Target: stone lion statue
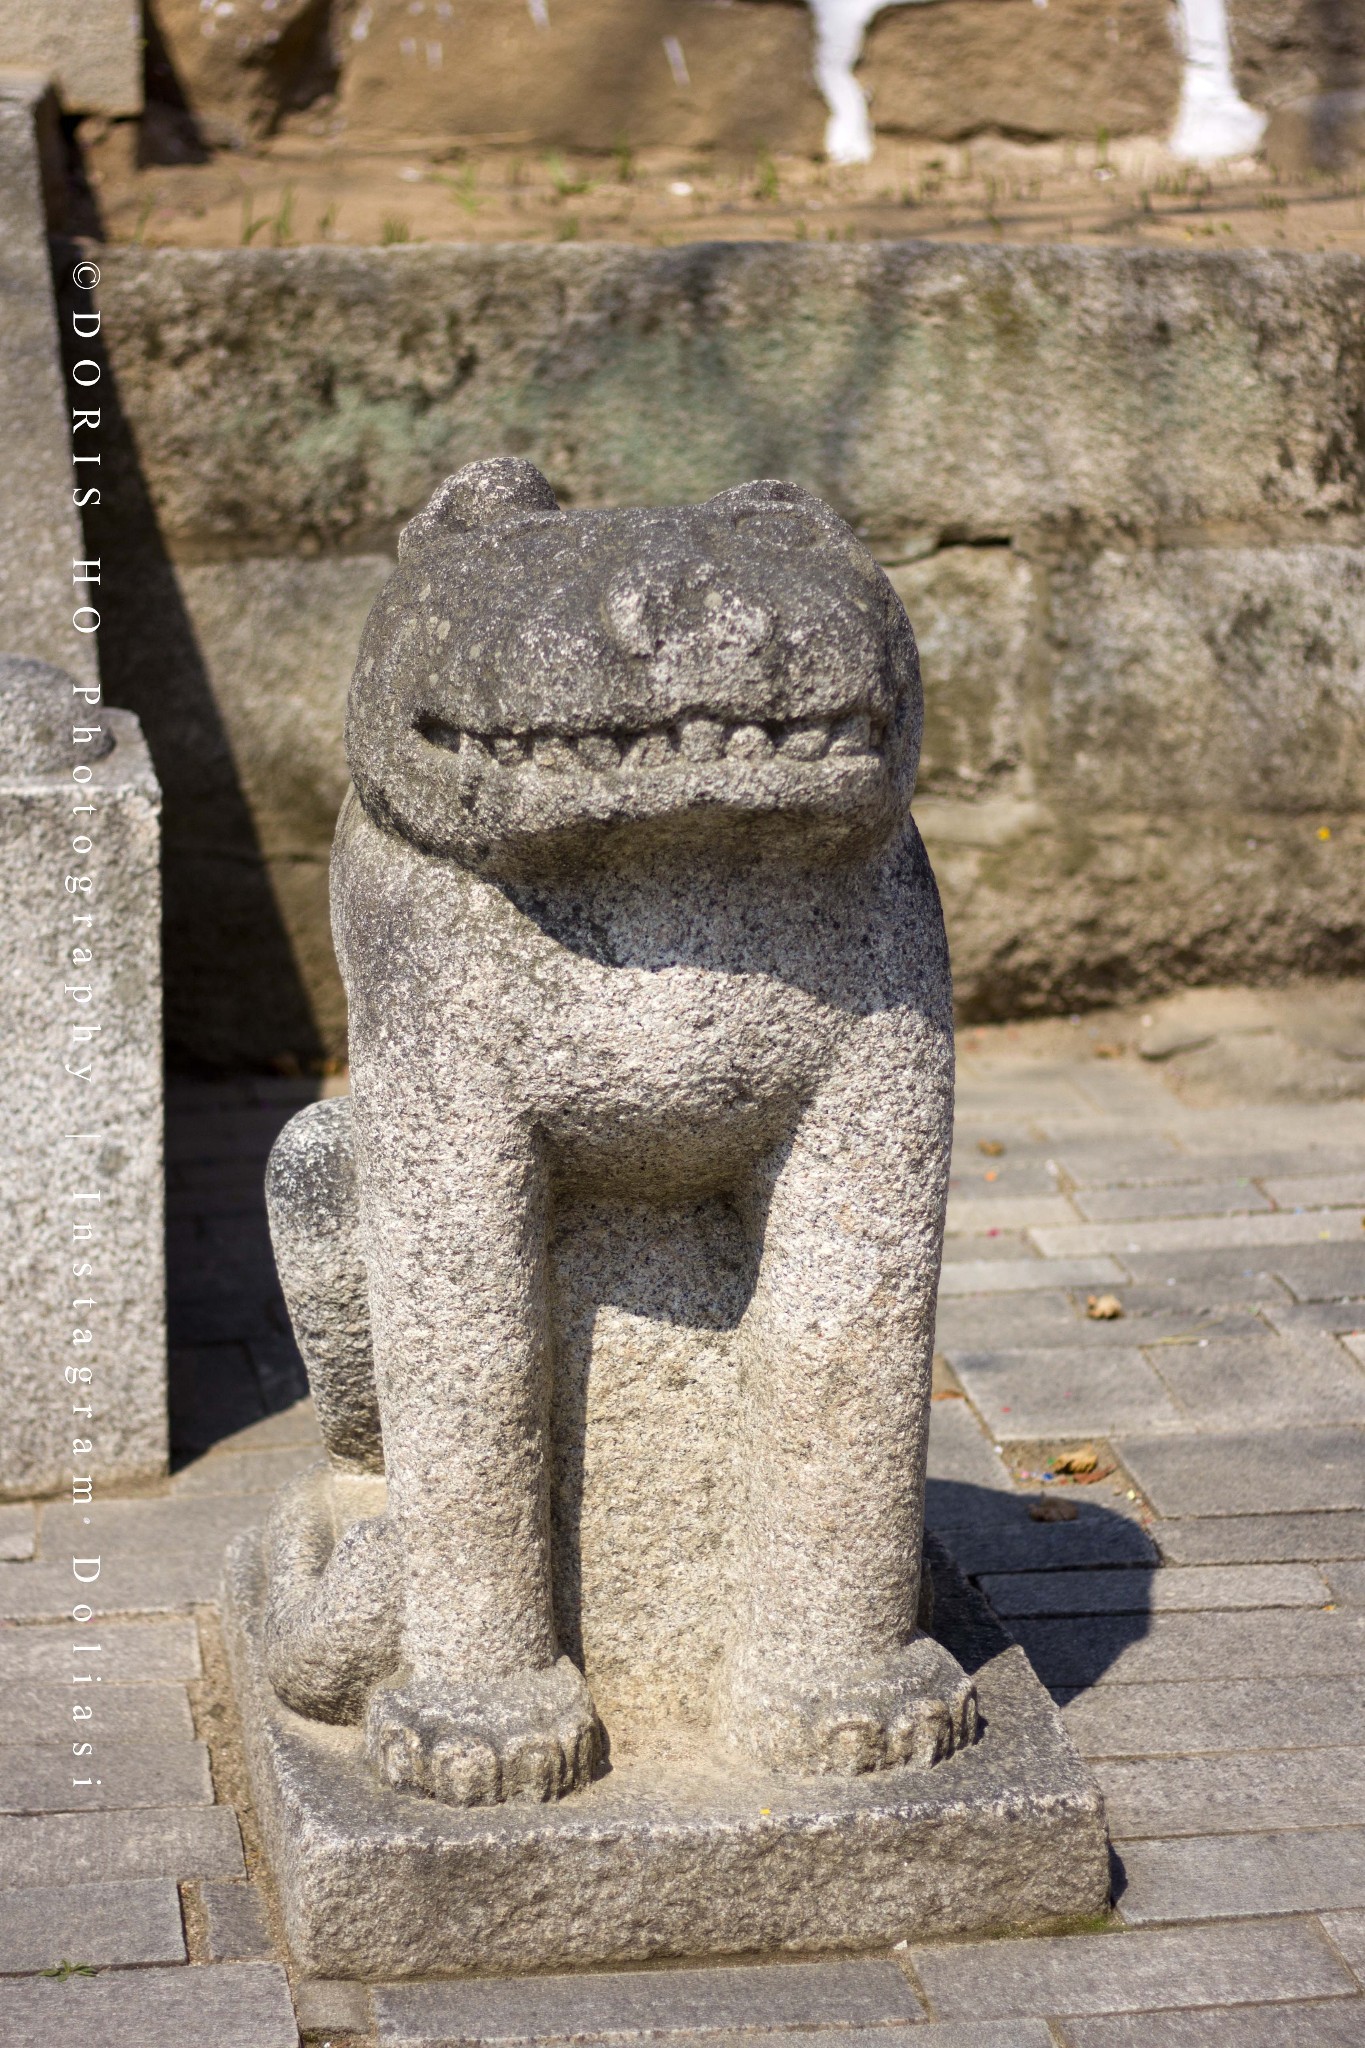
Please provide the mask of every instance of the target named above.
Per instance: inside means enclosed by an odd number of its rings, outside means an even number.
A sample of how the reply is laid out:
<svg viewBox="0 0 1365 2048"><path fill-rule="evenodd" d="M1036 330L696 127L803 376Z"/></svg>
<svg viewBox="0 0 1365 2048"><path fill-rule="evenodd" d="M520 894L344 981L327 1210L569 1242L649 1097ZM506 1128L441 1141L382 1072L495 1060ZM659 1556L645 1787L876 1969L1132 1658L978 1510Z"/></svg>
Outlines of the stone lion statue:
<svg viewBox="0 0 1365 2048"><path fill-rule="evenodd" d="M267 1531L269 1672L283 1700L314 1719L363 1723L369 1756L388 1783L458 1804L562 1797L589 1783L610 1747L687 1740L783 1772L928 1768L975 1735L975 1691L952 1656L916 1626L932 1340L950 1138L953 1064L948 964L935 883L909 811L922 721L917 652L901 602L849 528L818 498L781 481L745 484L693 507L565 510L530 463L491 459L452 475L401 537L398 568L369 615L349 700L346 749L354 787L338 820L332 870L333 931L350 1003L352 1096L309 1106L280 1135L267 1176L272 1236L329 1457L282 1493Z"/></svg>

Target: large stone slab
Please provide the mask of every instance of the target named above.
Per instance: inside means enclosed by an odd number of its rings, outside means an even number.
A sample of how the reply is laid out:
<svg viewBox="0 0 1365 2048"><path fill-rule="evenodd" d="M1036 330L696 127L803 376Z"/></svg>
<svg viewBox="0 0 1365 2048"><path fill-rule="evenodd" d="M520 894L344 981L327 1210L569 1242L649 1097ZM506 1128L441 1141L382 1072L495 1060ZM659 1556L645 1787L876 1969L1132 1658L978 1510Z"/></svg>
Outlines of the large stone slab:
<svg viewBox="0 0 1365 2048"><path fill-rule="evenodd" d="M255 1797L298 1966L317 1976L388 1978L770 1950L813 1951L1022 1924L1101 1909L1109 1894L1102 1804L1045 1694L959 1579L943 1566L935 1572L938 1633L975 1677L986 1726L980 1742L927 1773L882 1772L851 1779L782 1777L661 1735L659 1753L622 1766L558 1804L456 1809L382 1787L364 1761L358 1732L304 1721L278 1703L260 1662L261 1572L257 1537L243 1536L229 1554L226 1627Z"/></svg>
<svg viewBox="0 0 1365 2048"><path fill-rule="evenodd" d="M18 66L42 73L54 80L64 111L123 116L140 114L143 106L143 53L140 12L133 0L44 0L36 7L31 0L0 0L0 65Z"/></svg>
<svg viewBox="0 0 1365 2048"><path fill-rule="evenodd" d="M531 454L580 506L700 495L756 474L794 477L830 495L888 563L922 635L929 729L922 824L944 892L959 995L974 1015L1071 1008L1169 984L1173 972L1212 982L1359 966L1361 724L1356 655L1362 624L1351 403L1362 350L1361 268L1357 258L1253 251L955 247L912 242L847 248L732 244L662 250L587 247L104 251L102 301L130 432L108 456L119 576L104 634L110 682L145 718L168 788L180 858L168 882L175 1033L214 1061L342 1046L344 1012L328 940L324 864L343 767L338 730L316 739L341 688L347 628L383 573L397 528L450 465L501 447ZM969 0L947 0L874 30L922 42ZM1304 809L1331 799L1333 838L1319 843Z"/></svg>
<svg viewBox="0 0 1365 2048"><path fill-rule="evenodd" d="M70 417L53 299L44 188L52 183L63 148L44 69L0 71L0 435L6 450L5 490L0 501L0 651L41 657L73 670L82 682L95 682L97 673L93 642L72 628L73 607L87 591L73 597L72 562L85 553L74 503ZM41 13L20 0L0 0L0 66L22 62L4 35L8 16L23 14L26 40L41 40Z"/></svg>
<svg viewBox="0 0 1365 2048"><path fill-rule="evenodd" d="M0 924L0 1145L5 1157L5 1198L0 1210L0 1265L7 1305L0 1333L0 1496L73 1492L73 1478L102 1488L160 1475L167 1460L160 1010L159 787L135 717L74 695L85 680L42 663L0 660ZM7 628L0 562L0 631Z"/></svg>

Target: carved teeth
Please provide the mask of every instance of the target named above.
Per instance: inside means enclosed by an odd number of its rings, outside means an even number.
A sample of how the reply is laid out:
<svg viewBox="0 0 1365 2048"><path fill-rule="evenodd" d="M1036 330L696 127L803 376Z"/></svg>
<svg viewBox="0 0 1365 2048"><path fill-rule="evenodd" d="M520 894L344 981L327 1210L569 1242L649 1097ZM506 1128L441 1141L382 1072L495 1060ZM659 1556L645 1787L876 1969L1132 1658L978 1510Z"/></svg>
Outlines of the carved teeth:
<svg viewBox="0 0 1365 2048"><path fill-rule="evenodd" d="M831 755L844 756L871 752L871 721L869 713L859 713L842 720L832 728L828 750Z"/></svg>
<svg viewBox="0 0 1365 2048"><path fill-rule="evenodd" d="M762 725L742 724L729 729L725 751L726 757L752 760L762 758L773 753L773 739Z"/></svg>
<svg viewBox="0 0 1365 2048"><path fill-rule="evenodd" d="M679 733L679 752L687 761L706 762L720 759L725 751L726 727L722 722L701 716L693 716L682 720Z"/></svg>
<svg viewBox="0 0 1365 2048"><path fill-rule="evenodd" d="M531 757L536 767L553 771L571 768L575 765L578 750L574 740L558 734L535 734L532 741Z"/></svg>
<svg viewBox="0 0 1365 2048"><path fill-rule="evenodd" d="M615 734L606 731L586 734L578 739L576 748L578 760L589 769L600 771L611 770L619 766L621 758L621 743Z"/></svg>
<svg viewBox="0 0 1365 2048"><path fill-rule="evenodd" d="M778 751L786 758L804 761L815 761L824 757L829 748L830 736L829 726L821 721L803 725L792 725L780 730L776 743Z"/></svg>
<svg viewBox="0 0 1365 2048"><path fill-rule="evenodd" d="M871 713L859 712L837 720L723 721L692 713L673 724L630 733L604 728L578 735L546 730L484 734L431 721L418 724L428 739L477 762L514 766L530 763L547 772L607 773L623 768L633 773L648 772L671 763L706 764L725 759L760 761L776 756L791 763L814 763L825 759L865 756L881 750L885 726L873 724Z"/></svg>
<svg viewBox="0 0 1365 2048"><path fill-rule="evenodd" d="M632 770L647 770L666 764L677 752L676 736L669 728L640 734L627 742L622 757L622 765Z"/></svg>

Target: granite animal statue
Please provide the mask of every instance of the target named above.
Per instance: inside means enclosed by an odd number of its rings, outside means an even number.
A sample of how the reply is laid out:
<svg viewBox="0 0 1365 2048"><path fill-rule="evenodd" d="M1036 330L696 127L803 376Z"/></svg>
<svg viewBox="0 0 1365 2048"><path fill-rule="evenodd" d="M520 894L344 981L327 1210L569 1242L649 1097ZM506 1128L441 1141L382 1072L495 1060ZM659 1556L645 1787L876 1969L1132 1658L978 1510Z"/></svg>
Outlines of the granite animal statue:
<svg viewBox="0 0 1365 2048"><path fill-rule="evenodd" d="M585 1670L565 1653L576 1581L556 1566L575 1536L552 1500L560 1330L548 1246L558 1204L585 1195L645 1219L686 1201L731 1203L752 1259L735 1336L737 1479L726 1490L721 1648L706 1694L720 1741L793 1774L929 1768L975 1737L974 1686L917 1619L933 1323L947 1181L953 1078L950 982L936 887L909 812L923 716L915 642L899 598L846 524L819 499L786 482L747 483L693 507L566 511L528 462L475 463L447 480L401 538L398 567L368 617L350 696L346 744L353 785L337 825L332 874L333 931L350 1003L352 1097L310 1106L284 1129L271 1160L267 1191L279 1270L316 1399L328 1460L285 1489L267 1534L267 1669L282 1700L312 1718L363 1724L371 1763L389 1784L464 1806L569 1795L599 1768L605 1734Z"/></svg>

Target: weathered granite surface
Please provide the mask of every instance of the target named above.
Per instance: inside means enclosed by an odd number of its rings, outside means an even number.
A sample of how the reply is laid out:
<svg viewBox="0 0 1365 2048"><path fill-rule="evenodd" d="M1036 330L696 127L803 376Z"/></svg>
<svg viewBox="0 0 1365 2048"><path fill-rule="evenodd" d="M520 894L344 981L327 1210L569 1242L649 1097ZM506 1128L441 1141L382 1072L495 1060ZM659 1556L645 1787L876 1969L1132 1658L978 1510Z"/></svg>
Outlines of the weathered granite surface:
<svg viewBox="0 0 1365 2048"><path fill-rule="evenodd" d="M360 1729L346 1753L421 1831L420 1796L456 1808L563 1803L570 1919L591 1934L529 1906L508 1962L628 1953L606 1910L635 1892L643 1953L773 1944L866 1939L867 1915L825 1868L818 1917L758 1916L751 1870L717 1868L713 1817L757 1771L766 1782L929 1777L979 1737L977 1693L958 1660L920 1625L920 1566L933 1321L951 1129L952 1040L947 960L933 879L908 812L922 724L915 642L897 595L838 515L795 486L757 482L695 505L643 512L564 512L530 463L500 458L457 472L409 527L361 642L346 724L355 793L342 810L333 862L333 920L351 1011L352 1095L305 1109L276 1141L267 1186L278 1262L330 1460L286 1485L236 1593L239 1685L270 1687L305 1722ZM326 1792L278 1818L275 1849L303 1929L314 1910ZM359 1937L374 1972L447 1882L398 1851L393 1931ZM691 1875L645 1880L661 1796L691 1844ZM606 1762L617 1822L595 1875L582 1859ZM798 1804L758 1860L805 1868ZM436 1936L451 1966L498 1956L465 1924ZM517 1917L515 1859L488 1894L494 1918ZM989 1860L1005 1813L988 1799L978 1816ZM256 1749L266 1799L279 1799L270 1754ZM331 1819L356 1844L364 1806ZM353 1970L311 1944L306 1968ZM713 1903L698 1915L700 1857Z"/></svg>
<svg viewBox="0 0 1365 2048"><path fill-rule="evenodd" d="M950 985L936 892L908 812L922 721L916 653L904 607L844 522L805 491L759 482L689 508L565 513L531 464L503 458L451 476L401 538L399 567L370 612L349 700L346 747L357 794L342 810L333 862L334 929L350 1001L353 1097L308 1111L281 1136L271 1165L272 1232L327 1444L345 1472L383 1467L388 1508L351 1510L307 1474L282 1499L273 1522L269 1668L282 1698L329 1721L366 1717L370 1756L388 1781L462 1804L563 1795L592 1775L603 1738L679 1713L780 1769L844 1772L934 1762L974 1735L972 1691L951 1659L914 1632L931 1341L951 1119ZM672 1361L640 1342L608 1416L583 1322L612 1294L641 1317L651 1265L674 1336ZM686 1569L655 1577L636 1524L694 1526ZM700 1353L717 1385L679 1411L662 1390ZM669 1512L684 1443L706 1517Z"/></svg>
<svg viewBox="0 0 1365 2048"><path fill-rule="evenodd" d="M141 113L143 104L142 22L135 0L40 0L0 0L0 65L17 66L43 73L57 88L64 111L124 116Z"/></svg>
<svg viewBox="0 0 1365 2048"><path fill-rule="evenodd" d="M555 247L104 252L100 297L123 416L106 457L118 528L103 651L111 686L142 715L163 776L179 858L169 880L172 1033L214 1060L341 1050L345 1009L326 932L326 852L347 776L336 731L356 630L392 561L397 531L450 469L502 447L533 458L571 505L698 499L757 474L783 475L820 493L851 521L922 620L928 741L917 814L943 890L960 1004L973 1017L1079 1006L1192 981L1358 970L1365 863L1357 646L1365 487L1352 395L1365 373L1365 265L1332 255L903 245ZM926 16L907 8L885 16L918 35Z"/></svg>
<svg viewBox="0 0 1365 2048"><path fill-rule="evenodd" d="M227 1637L259 1820L278 1883L292 1955L303 1974L376 1980L693 1956L885 1946L908 1937L1037 1926L1057 1916L1102 1913L1110 1890L1103 1801L1041 1684L940 1553L934 1558L935 1628L975 1681L984 1721L980 1741L928 1772L901 1769L849 1777L803 1778L709 1755L676 1739L632 1756L565 1801L468 1809L421 1800L378 1783L364 1758L360 1732L306 1721L279 1703L263 1672L260 1538L249 1534L228 1554Z"/></svg>
<svg viewBox="0 0 1365 2048"><path fill-rule="evenodd" d="M72 611L84 592L73 597L72 564L84 553L75 509L70 417L60 351L44 200L47 152L62 151L56 110L43 75L0 70L0 437L5 449L5 485L0 497L0 649L60 663L86 682L97 676L93 640L72 629Z"/></svg>
<svg viewBox="0 0 1365 2048"><path fill-rule="evenodd" d="M100 1486L148 1478L164 1471L167 1451L160 1014L159 790L136 720L130 712L86 704L69 675L40 662L0 657L0 1087L5 1168L0 1213L0 1264L6 1303L0 1335L0 1494L68 1492L74 1473L97 1476ZM72 1411L85 1400L94 1412L84 1419Z"/></svg>

